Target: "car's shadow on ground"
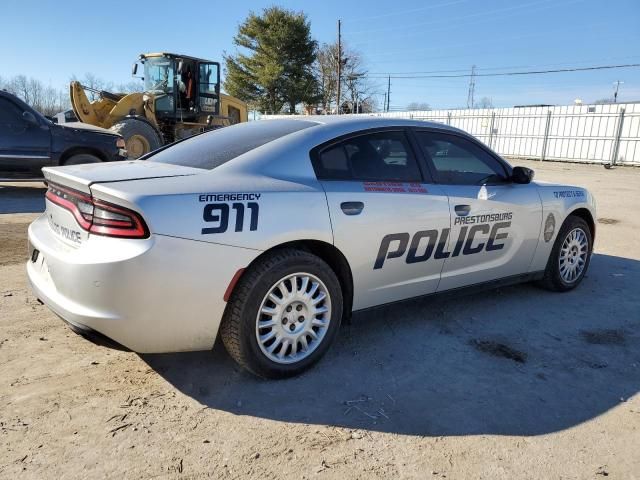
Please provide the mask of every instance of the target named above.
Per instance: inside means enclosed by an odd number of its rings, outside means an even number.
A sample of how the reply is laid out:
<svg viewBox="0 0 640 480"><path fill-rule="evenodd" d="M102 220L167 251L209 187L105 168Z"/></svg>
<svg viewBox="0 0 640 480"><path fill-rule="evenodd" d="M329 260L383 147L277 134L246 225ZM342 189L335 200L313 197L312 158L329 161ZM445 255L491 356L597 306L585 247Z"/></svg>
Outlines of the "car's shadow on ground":
<svg viewBox="0 0 640 480"><path fill-rule="evenodd" d="M45 211L45 197L46 189L42 183L30 183L18 186L14 185L9 185L0 183L0 214L33 213L39 213Z"/></svg>
<svg viewBox="0 0 640 480"><path fill-rule="evenodd" d="M640 390L640 317L639 313L640 261L604 255L594 255L588 279L576 290L565 294L549 293L527 284L454 299L423 299L356 315L352 325L343 327L337 343L316 367L298 378L280 381L259 380L239 369L218 343L213 352L141 356L143 360L179 390L207 406L237 414L291 422L332 425L404 434L433 435L495 434L514 435L538 435L571 427L603 414Z"/></svg>

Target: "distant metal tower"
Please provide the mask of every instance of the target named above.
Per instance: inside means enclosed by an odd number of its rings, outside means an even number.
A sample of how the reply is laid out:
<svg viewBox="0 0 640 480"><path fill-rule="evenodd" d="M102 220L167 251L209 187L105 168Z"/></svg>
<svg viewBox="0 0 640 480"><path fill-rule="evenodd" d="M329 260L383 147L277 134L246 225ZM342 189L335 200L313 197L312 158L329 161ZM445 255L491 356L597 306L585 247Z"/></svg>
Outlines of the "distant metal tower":
<svg viewBox="0 0 640 480"><path fill-rule="evenodd" d="M471 71L469 86L468 92L467 105L468 108L474 108L474 103L475 83L476 67L477 66L473 65Z"/></svg>
<svg viewBox="0 0 640 480"><path fill-rule="evenodd" d="M618 94L620 85L625 83L623 81L617 80L614 84L615 88L614 93L614 103L617 103Z"/></svg>

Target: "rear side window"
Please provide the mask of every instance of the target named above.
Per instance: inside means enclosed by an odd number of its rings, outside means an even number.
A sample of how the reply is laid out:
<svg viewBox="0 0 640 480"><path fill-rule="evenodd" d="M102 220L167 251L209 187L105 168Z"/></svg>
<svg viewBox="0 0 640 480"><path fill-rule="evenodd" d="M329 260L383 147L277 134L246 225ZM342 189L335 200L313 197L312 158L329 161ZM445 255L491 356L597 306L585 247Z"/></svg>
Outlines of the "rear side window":
<svg viewBox="0 0 640 480"><path fill-rule="evenodd" d="M314 160L314 167L318 178L325 180L387 181L420 182L421 178L420 171L405 134L401 131L386 131L356 136L321 150Z"/></svg>
<svg viewBox="0 0 640 480"><path fill-rule="evenodd" d="M180 142L174 145L148 157L146 161L164 163L211 170L243 154L277 139L298 131L317 125L316 122L297 120L265 120L245 123L223 128L202 134Z"/></svg>

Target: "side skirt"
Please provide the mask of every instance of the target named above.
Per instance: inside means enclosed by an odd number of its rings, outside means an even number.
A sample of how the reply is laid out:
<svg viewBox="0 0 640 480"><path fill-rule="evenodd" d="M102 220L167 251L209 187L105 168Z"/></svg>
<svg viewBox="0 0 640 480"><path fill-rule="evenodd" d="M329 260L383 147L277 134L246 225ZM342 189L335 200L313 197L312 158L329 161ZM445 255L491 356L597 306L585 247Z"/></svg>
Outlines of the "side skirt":
<svg viewBox="0 0 640 480"><path fill-rule="evenodd" d="M353 313L357 313L369 311L380 308L424 298L446 298L463 295L468 295L497 288L540 280L544 277L544 271L534 272L506 277L499 279L451 289L440 292L436 292L378 305L353 311Z"/></svg>

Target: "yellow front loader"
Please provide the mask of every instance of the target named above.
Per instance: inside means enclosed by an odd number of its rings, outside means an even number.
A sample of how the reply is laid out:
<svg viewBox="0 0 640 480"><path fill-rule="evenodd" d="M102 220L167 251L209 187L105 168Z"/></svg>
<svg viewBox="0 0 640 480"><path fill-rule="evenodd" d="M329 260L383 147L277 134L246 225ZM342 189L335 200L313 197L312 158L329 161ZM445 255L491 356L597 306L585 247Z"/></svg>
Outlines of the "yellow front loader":
<svg viewBox="0 0 640 480"><path fill-rule="evenodd" d="M131 71L136 75L139 63L144 66L144 92L125 94L101 91L86 87L74 80L70 85L70 97L72 109L79 121L116 131L124 137L130 157L137 158L164 145L204 131L242 122L248 121L248 108L244 102L220 92L220 63L187 56L167 53L142 54ZM98 98L90 101L85 91L92 91Z"/></svg>

